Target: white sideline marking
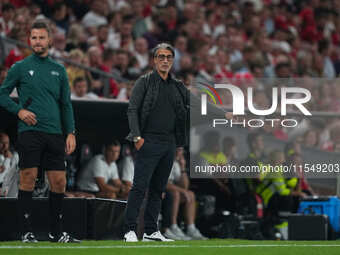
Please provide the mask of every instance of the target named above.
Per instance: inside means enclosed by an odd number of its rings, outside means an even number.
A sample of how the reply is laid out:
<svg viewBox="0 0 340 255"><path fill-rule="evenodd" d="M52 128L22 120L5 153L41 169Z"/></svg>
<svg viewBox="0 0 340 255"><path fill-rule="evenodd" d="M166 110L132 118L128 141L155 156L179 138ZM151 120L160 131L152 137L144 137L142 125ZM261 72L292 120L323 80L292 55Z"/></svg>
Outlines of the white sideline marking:
<svg viewBox="0 0 340 255"><path fill-rule="evenodd" d="M0 249L107 249L142 248L238 248L259 247L340 247L340 244L260 244L256 245L256 244L252 245L252 244L246 245L248 244L241 244L237 245L230 244L232 245L122 245L100 246L24 246L6 245L0 246Z"/></svg>

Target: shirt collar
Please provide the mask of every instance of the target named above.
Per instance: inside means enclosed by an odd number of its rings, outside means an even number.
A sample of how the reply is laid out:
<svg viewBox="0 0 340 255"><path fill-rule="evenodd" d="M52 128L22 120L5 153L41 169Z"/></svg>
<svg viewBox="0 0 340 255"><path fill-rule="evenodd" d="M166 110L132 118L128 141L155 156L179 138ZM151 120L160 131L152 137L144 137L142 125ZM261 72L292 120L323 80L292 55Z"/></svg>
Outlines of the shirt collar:
<svg viewBox="0 0 340 255"><path fill-rule="evenodd" d="M166 80L165 80L161 77L157 71L157 70L154 69L153 72L155 76L157 79L157 80L165 82L170 82L172 79L173 78L170 72L169 71L168 76Z"/></svg>
<svg viewBox="0 0 340 255"><path fill-rule="evenodd" d="M48 59L49 55L48 55L44 57L42 57L34 53L33 54L32 53L33 57L39 60L44 60Z"/></svg>

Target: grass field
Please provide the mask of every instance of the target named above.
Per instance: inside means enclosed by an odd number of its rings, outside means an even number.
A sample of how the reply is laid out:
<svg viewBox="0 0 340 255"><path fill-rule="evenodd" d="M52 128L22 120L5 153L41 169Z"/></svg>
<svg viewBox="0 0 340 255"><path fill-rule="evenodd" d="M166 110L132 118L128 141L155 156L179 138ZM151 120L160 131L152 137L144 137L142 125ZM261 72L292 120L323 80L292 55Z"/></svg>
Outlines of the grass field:
<svg viewBox="0 0 340 255"><path fill-rule="evenodd" d="M325 255L340 254L340 241L256 241L234 240L221 240L215 239L206 241L178 241L170 243L148 242L131 243L127 244L122 241L84 241L80 244L57 244L46 242L40 242L37 244L24 244L20 242L4 242L0 243L0 254L9 255L17 254L24 255L51 255L60 254L65 255L69 254L74 255L81 255L122 254L126 255L135 254L141 255L146 254L158 254L165 255L170 254L193 255L202 254L206 255L211 254L252 255L263 255L267 254L280 255L294 254L295 255Z"/></svg>

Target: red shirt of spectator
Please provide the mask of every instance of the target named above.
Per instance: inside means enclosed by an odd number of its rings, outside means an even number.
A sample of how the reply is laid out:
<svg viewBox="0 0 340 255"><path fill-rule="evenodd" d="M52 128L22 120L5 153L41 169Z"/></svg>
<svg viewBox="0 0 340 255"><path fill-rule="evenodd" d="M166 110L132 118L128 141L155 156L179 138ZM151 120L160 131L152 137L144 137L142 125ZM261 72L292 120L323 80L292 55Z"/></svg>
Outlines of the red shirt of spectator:
<svg viewBox="0 0 340 255"><path fill-rule="evenodd" d="M20 50L16 47L17 48L12 49L7 57L6 56L5 62L5 66L8 68L10 68L14 63L23 59L24 59L24 56Z"/></svg>
<svg viewBox="0 0 340 255"><path fill-rule="evenodd" d="M110 82L110 96L113 96L111 97L116 98L118 96L119 90L117 82L113 79L111 77ZM105 72L110 73L111 70L106 66L105 65L101 65L100 69Z"/></svg>

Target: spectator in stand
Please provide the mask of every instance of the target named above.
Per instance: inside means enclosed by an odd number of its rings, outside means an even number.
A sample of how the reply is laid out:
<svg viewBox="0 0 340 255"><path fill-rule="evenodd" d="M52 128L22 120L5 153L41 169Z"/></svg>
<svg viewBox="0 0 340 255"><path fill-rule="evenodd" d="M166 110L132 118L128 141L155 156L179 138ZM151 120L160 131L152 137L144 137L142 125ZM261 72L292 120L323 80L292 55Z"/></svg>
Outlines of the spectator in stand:
<svg viewBox="0 0 340 255"><path fill-rule="evenodd" d="M95 35L97 31L97 27L101 25L107 24L107 19L106 17L108 14L109 9L107 0L98 0L96 1L92 1L90 5L90 11L86 13L82 20L82 23L85 27L90 35Z"/></svg>
<svg viewBox="0 0 340 255"><path fill-rule="evenodd" d="M109 28L108 44L108 48L116 49L120 47L119 42L120 44L120 38L119 29L122 25L122 15L120 12L116 11L117 12L112 12L107 16Z"/></svg>
<svg viewBox="0 0 340 255"><path fill-rule="evenodd" d="M187 39L185 36L181 35L176 38L174 46L175 48L175 57L173 66L173 70L176 72L180 71L181 70L180 63L181 59L184 54L187 54Z"/></svg>
<svg viewBox="0 0 340 255"><path fill-rule="evenodd" d="M136 78L132 75L130 67L130 56L128 51L124 50L117 50L116 55L116 61L115 65L113 69L113 73L118 77L117 79L119 82L122 81L130 80L134 78Z"/></svg>
<svg viewBox="0 0 340 255"><path fill-rule="evenodd" d="M23 59L30 54L30 50L23 45L26 45L27 43L27 33L24 31L17 31L13 32L13 31L11 32L15 34L14 39L18 40L21 44L16 45L16 47L12 49L7 57L6 57L5 61L5 65L8 69L9 68L15 63Z"/></svg>
<svg viewBox="0 0 340 255"><path fill-rule="evenodd" d="M226 82L230 81L233 77L233 74L230 69L229 60L229 56L226 51L222 49L218 49L216 53L217 59L217 69L216 73L215 78L218 82Z"/></svg>
<svg viewBox="0 0 340 255"><path fill-rule="evenodd" d="M196 201L195 194L189 189L189 185L190 185L188 176L186 172L186 163L185 158L183 154L183 148L177 148L176 153L175 161L170 174L169 179L167 186L167 191L171 193L173 200L171 218L171 226L165 231L164 236L171 239L178 240L188 240L193 239L200 240L204 240L206 239L200 232L195 225L196 211ZM177 224L177 220L180 207L180 204L184 204L185 208L185 219L187 226L186 235Z"/></svg>
<svg viewBox="0 0 340 255"><path fill-rule="evenodd" d="M318 44L318 50L322 57L323 69L322 76L329 79L334 79L336 76L334 65L330 57L331 51L331 46L329 41L327 40L320 40Z"/></svg>
<svg viewBox="0 0 340 255"><path fill-rule="evenodd" d="M119 141L114 141L105 145L104 154L100 154L96 156L82 169L78 180L77 185L80 191L93 194L97 197L114 199L120 197L121 188L122 184L119 178L118 169L116 163L116 161L119 157L121 147Z"/></svg>
<svg viewBox="0 0 340 255"><path fill-rule="evenodd" d="M118 49L120 48L129 52L134 52L134 42L132 34L133 22L132 18L131 17L127 15L128 16L123 17L123 23L121 27L120 28L120 32L119 45Z"/></svg>
<svg viewBox="0 0 340 255"><path fill-rule="evenodd" d="M121 154L124 154L122 159L118 162L118 166L122 184L121 195L122 199L127 199L129 191L131 190L134 176L134 162L132 154L131 149L128 145Z"/></svg>
<svg viewBox="0 0 340 255"><path fill-rule="evenodd" d="M180 64L179 70L181 70L177 73L179 74L187 72L193 72L193 64L192 57L188 54L183 54L180 61L179 66Z"/></svg>
<svg viewBox="0 0 340 255"><path fill-rule="evenodd" d="M103 53L103 62L101 66L101 70L105 71L103 72L111 73L115 63L116 54L115 54L114 50L110 49L106 49ZM110 78L110 93L109 91L110 97L115 98L118 96L120 90L117 82L112 78Z"/></svg>
<svg viewBox="0 0 340 255"><path fill-rule="evenodd" d="M91 92L88 92L88 85L86 79L83 77L78 77L74 79L73 84L73 91L71 94L71 99L98 99L98 96L95 94Z"/></svg>
<svg viewBox="0 0 340 255"><path fill-rule="evenodd" d="M18 168L19 158L18 153L10 150L10 141L9 137L6 133L0 132L0 196L11 197L17 197L19 186L19 166Z"/></svg>
<svg viewBox="0 0 340 255"><path fill-rule="evenodd" d="M98 26L97 31L97 36L96 36L100 46L100 48L103 52L106 47L107 49L109 30L109 26L107 24L103 24L103 25Z"/></svg>
<svg viewBox="0 0 340 255"><path fill-rule="evenodd" d="M17 14L14 19L14 26L12 30L14 31L18 31L27 32L29 31L29 24L26 19L24 15L20 14Z"/></svg>
<svg viewBox="0 0 340 255"><path fill-rule="evenodd" d="M303 140L302 144L303 146L311 148L312 147L316 147L318 144L318 135L316 131L317 130L311 129L307 131L306 131L303 136Z"/></svg>
<svg viewBox="0 0 340 255"><path fill-rule="evenodd" d="M86 75L86 74L85 70L78 67L74 65L70 64L66 69L67 74L69 79L69 82L71 87L71 91L73 91L73 84L76 77L85 77ZM84 53L79 49L74 49L70 51L68 59L73 62L77 64L82 64L82 61L84 57Z"/></svg>
<svg viewBox="0 0 340 255"><path fill-rule="evenodd" d="M328 151L336 152L340 152L340 126L338 123L337 125L333 125L330 131L330 137L329 141L324 144L323 143L322 149Z"/></svg>
<svg viewBox="0 0 340 255"><path fill-rule="evenodd" d="M121 85L123 85L119 92L118 96L117 97L118 100L126 101L130 101L129 100L131 96L132 90L134 85L134 81L130 81L126 83L121 83Z"/></svg>
<svg viewBox="0 0 340 255"><path fill-rule="evenodd" d="M67 42L65 50L68 52L69 52L74 49L78 48L82 50L84 52L86 52L88 48L87 40L87 36L84 29L80 24L74 23L69 28L67 36Z"/></svg>
<svg viewBox="0 0 340 255"><path fill-rule="evenodd" d="M61 60L58 60L58 58L65 58L69 55L68 54L65 50L66 46L66 40L65 33L63 32L57 32L53 37L53 45L51 49L50 48L49 53L52 57L57 58L57 59L59 63L63 63L62 62Z"/></svg>
<svg viewBox="0 0 340 255"><path fill-rule="evenodd" d="M67 11L67 6L65 2L61 1L54 4L51 11L51 18L55 23L58 29L64 34L65 34L68 32L69 26L69 17Z"/></svg>
<svg viewBox="0 0 340 255"><path fill-rule="evenodd" d="M143 12L145 5L144 7L145 2L143 1L134 1L133 5L133 9L134 23L132 30L133 37L136 38L143 36L148 30L149 29L148 26L147 18L144 17Z"/></svg>
<svg viewBox="0 0 340 255"><path fill-rule="evenodd" d="M135 40L135 51L134 55L138 63L138 65L139 69L144 70L149 64L149 58L148 43L146 39L142 37L140 37Z"/></svg>
<svg viewBox="0 0 340 255"><path fill-rule="evenodd" d="M1 86L7 75L7 71L8 71L7 67L3 66L0 66L0 86Z"/></svg>
<svg viewBox="0 0 340 255"><path fill-rule="evenodd" d="M10 33L11 30L14 26L13 17L14 19L15 11L14 6L10 3L6 3L2 6L1 10L0 25L0 34L4 36L5 36Z"/></svg>
<svg viewBox="0 0 340 255"><path fill-rule="evenodd" d="M215 76L217 72L217 68L216 63L217 65L217 60L215 55L208 55L206 58L205 62L204 67L202 67L197 76L196 79L200 82L206 83L211 85L215 83Z"/></svg>
<svg viewBox="0 0 340 255"><path fill-rule="evenodd" d="M103 61L102 52L97 46L91 46L88 51L89 61L90 67L98 69L102 66ZM99 96L103 96L103 84L100 79L100 75L94 72L90 72L91 76L91 91L98 95Z"/></svg>

